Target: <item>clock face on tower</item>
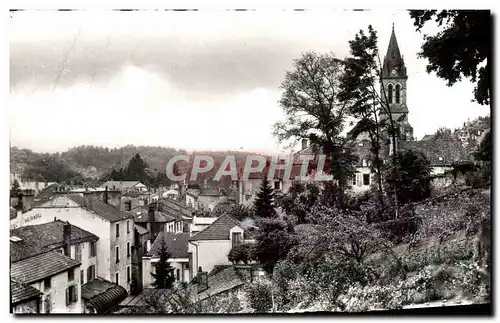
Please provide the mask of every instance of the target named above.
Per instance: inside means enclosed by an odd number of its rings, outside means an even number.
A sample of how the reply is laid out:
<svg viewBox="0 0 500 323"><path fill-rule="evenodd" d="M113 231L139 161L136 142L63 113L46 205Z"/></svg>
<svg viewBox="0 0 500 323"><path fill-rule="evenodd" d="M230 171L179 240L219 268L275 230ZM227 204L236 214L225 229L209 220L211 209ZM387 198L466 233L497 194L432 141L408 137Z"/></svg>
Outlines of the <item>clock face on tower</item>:
<svg viewBox="0 0 500 323"><path fill-rule="evenodd" d="M391 73L392 75L396 75L397 72L396 69L393 69Z"/></svg>

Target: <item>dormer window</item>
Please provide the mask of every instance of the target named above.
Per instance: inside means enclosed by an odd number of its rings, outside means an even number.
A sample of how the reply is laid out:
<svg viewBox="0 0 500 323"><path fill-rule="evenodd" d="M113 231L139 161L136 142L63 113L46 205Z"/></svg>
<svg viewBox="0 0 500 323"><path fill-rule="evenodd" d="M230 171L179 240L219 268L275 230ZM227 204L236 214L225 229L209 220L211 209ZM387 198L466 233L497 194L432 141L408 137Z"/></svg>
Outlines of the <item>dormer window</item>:
<svg viewBox="0 0 500 323"><path fill-rule="evenodd" d="M400 92L401 90L401 85L399 84L397 84L395 88L395 98L396 104L400 104L401 102Z"/></svg>
<svg viewBox="0 0 500 323"><path fill-rule="evenodd" d="M242 233L240 232L233 232L232 235L232 247L234 247L238 245L242 244Z"/></svg>

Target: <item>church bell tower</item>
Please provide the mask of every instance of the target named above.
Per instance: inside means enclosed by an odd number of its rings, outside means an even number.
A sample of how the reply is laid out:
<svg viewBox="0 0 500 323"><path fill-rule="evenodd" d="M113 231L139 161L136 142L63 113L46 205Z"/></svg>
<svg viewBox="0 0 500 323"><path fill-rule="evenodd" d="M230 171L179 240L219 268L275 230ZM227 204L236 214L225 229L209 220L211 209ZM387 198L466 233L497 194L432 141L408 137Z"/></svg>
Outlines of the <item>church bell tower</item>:
<svg viewBox="0 0 500 323"><path fill-rule="evenodd" d="M402 56L399 49L393 24L389 45L383 62L382 71L381 98L385 101L389 103L390 112L394 121L398 123L400 132L399 137L400 140L413 140L413 129L408 121L408 109L406 100L407 98L407 81L408 77L406 67ZM387 106L384 106L380 114L380 119L383 120L388 118Z"/></svg>

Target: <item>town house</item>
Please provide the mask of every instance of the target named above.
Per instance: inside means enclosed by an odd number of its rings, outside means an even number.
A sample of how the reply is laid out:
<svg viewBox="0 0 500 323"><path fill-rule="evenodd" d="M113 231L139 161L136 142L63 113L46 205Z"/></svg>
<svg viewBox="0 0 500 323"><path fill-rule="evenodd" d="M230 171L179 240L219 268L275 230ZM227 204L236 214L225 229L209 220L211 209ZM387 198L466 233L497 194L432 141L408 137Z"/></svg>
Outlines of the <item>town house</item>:
<svg viewBox="0 0 500 323"><path fill-rule="evenodd" d="M109 281L114 282L128 290L130 289L131 275L131 248L133 240L134 217L128 214L120 211L115 207L102 201L77 195L60 195L56 194L45 199L25 214L33 219L30 224L40 224L50 222L55 218L65 221L69 221L73 224L96 235L99 239L97 243L97 257L99 261L97 269L97 276Z"/></svg>
<svg viewBox="0 0 500 323"><path fill-rule="evenodd" d="M151 250L143 258L143 284L144 288L152 287L153 279L152 273L155 273L155 265L159 260L162 241L164 241L167 251L170 256L168 260L174 270L174 275L176 283L188 283L191 279L190 274L188 250L188 240L191 235L187 232L170 232L165 229L164 231L160 233L152 245Z"/></svg>
<svg viewBox="0 0 500 323"><path fill-rule="evenodd" d="M81 299L80 268L80 262L56 251L51 251L33 255L29 253L25 254L18 252L22 249L29 251L29 247L17 248L12 245L17 243L23 245L23 240L15 236L11 236L11 259L10 272L11 280L15 282L11 286L11 308L14 313L36 310L42 313L82 313ZM41 306L31 301L31 306L38 306L38 309L26 308L29 304L24 303L24 306L14 306L14 302L19 304L19 301L12 297L22 291L29 292L33 297L35 293L32 288L42 293Z"/></svg>
<svg viewBox="0 0 500 323"><path fill-rule="evenodd" d="M233 246L245 243L251 243L255 242L252 236L251 230L252 229L237 221L228 215L223 215L218 218L210 225L203 230L195 234L189 238L188 251L190 274L193 278L201 271L209 272L217 265L228 265L232 263L228 259L228 255Z"/></svg>
<svg viewBox="0 0 500 323"><path fill-rule="evenodd" d="M110 190L118 190L122 192L122 193L134 191L139 192L146 192L148 191L147 186L142 183L138 181L115 181L111 180L106 182L102 185L103 188L107 188L106 187Z"/></svg>
<svg viewBox="0 0 500 323"><path fill-rule="evenodd" d="M79 270L74 273L78 275L78 281L80 286L95 278L97 265L97 259L96 244L98 240L97 236L80 228L65 222L59 220L55 220L44 224L25 226L11 231L11 261L15 264L25 259L32 258L39 255L50 252L56 252L65 255L79 263ZM42 284L38 284L43 295L41 301L40 313L56 313L63 312L80 313L73 305L63 309L62 303L58 303L60 295L56 296L55 293L60 293L65 294L60 289L63 283L64 279L60 277L53 278L47 277ZM77 294L72 294L67 297L77 297ZM76 293L72 288L70 293ZM80 287L77 288L79 293Z"/></svg>
<svg viewBox="0 0 500 323"><path fill-rule="evenodd" d="M38 290L30 285L22 284L12 280L10 280L11 300L11 307L10 312L14 314L39 314L41 310L41 301L43 293Z"/></svg>

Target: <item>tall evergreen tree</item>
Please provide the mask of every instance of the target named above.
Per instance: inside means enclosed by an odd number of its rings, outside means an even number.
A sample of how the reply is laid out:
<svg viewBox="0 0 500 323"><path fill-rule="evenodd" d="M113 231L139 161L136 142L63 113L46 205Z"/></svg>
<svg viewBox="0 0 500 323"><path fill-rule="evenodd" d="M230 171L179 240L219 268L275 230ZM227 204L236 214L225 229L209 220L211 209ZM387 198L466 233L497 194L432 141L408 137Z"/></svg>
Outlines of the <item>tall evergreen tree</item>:
<svg viewBox="0 0 500 323"><path fill-rule="evenodd" d="M274 200L274 194L273 189L270 184L266 176L262 180L259 192L257 193L257 197L254 203L254 212L257 217L268 218L274 218L276 215Z"/></svg>
<svg viewBox="0 0 500 323"><path fill-rule="evenodd" d="M174 273L174 269L167 260L170 258L170 254L168 253L166 245L164 240L162 240L159 253L160 253L160 258L156 265L156 273L152 273L154 279L153 286L158 289L171 289L175 280Z"/></svg>
<svg viewBox="0 0 500 323"><path fill-rule="evenodd" d="M138 152L136 155L131 158L127 166L126 170L126 174L129 178L131 180L143 180L146 176L146 168L149 166L142 159L139 154Z"/></svg>

